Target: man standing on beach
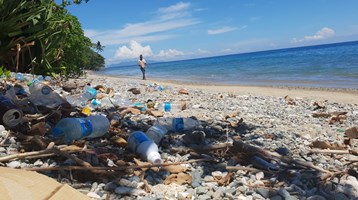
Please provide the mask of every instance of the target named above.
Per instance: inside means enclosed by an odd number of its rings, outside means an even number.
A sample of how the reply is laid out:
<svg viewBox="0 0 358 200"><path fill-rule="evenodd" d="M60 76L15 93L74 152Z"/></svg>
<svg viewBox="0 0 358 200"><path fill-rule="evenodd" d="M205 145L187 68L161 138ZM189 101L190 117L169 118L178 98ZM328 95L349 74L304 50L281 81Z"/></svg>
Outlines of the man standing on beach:
<svg viewBox="0 0 358 200"><path fill-rule="evenodd" d="M147 64L145 60L141 54L139 57L138 63L138 67L139 66L141 71L142 71L143 76L143 80L146 80L145 73L145 68Z"/></svg>

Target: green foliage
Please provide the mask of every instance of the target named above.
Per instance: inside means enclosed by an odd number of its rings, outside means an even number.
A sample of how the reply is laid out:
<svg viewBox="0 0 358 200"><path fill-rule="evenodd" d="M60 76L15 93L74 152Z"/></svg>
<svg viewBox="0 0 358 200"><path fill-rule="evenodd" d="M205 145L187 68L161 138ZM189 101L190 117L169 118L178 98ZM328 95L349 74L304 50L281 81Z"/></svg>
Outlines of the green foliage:
<svg viewBox="0 0 358 200"><path fill-rule="evenodd" d="M91 63L91 59L95 56L88 56L90 51L95 52L91 48L93 47L89 38L85 37L81 25L76 17L69 14L65 7L71 3L80 4L82 0L73 0L71 1L63 0L61 5L54 4L54 0L16 0L6 1L0 0L0 64L11 71L30 72L38 74L52 75L56 73L60 73L64 75L80 74L87 65ZM98 64L103 67L100 62Z"/></svg>
<svg viewBox="0 0 358 200"><path fill-rule="evenodd" d="M4 77L9 78L11 77L11 71L10 71L6 69L2 66L0 68L0 77Z"/></svg>

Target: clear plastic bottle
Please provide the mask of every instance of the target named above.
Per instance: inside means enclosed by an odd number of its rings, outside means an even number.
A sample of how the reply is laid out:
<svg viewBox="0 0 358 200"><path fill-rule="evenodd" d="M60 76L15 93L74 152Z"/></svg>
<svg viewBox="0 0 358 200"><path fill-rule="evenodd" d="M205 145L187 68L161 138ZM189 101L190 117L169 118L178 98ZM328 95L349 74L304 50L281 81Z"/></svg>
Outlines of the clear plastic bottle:
<svg viewBox="0 0 358 200"><path fill-rule="evenodd" d="M33 82L29 87L30 94L29 99L31 102L37 106L45 106L50 108L54 108L60 105L66 101L60 96L60 95L55 92L54 92L52 88L46 84L42 82Z"/></svg>
<svg viewBox="0 0 358 200"><path fill-rule="evenodd" d="M161 111L168 112L176 112L186 109L186 103L184 102L173 103L169 102L165 102L163 103L159 103L155 105L155 108Z"/></svg>
<svg viewBox="0 0 358 200"><path fill-rule="evenodd" d="M162 160L160 155L158 151L158 147L153 140L152 140L144 133L140 131L135 131L129 136L128 141L128 146L133 152L138 154L144 159L154 164L158 164L162 163Z"/></svg>
<svg viewBox="0 0 358 200"><path fill-rule="evenodd" d="M91 116L84 118L65 118L59 121L53 129L52 128L51 136L55 138L60 139L65 143L70 143L76 139L85 138L91 138L100 137L104 135L108 132L110 126L109 121L106 116L98 115Z"/></svg>
<svg viewBox="0 0 358 200"><path fill-rule="evenodd" d="M151 127L146 131L146 135L151 139L157 144L159 144L161 140L165 135L168 131L166 128L160 125L155 125Z"/></svg>
<svg viewBox="0 0 358 200"><path fill-rule="evenodd" d="M166 117L168 118L163 117L162 118L158 118L154 125L160 125L164 127L168 130L175 131L183 131L192 129L199 125L199 121L196 120L191 118L176 118Z"/></svg>
<svg viewBox="0 0 358 200"><path fill-rule="evenodd" d="M85 92L83 94L79 95L75 95L67 96L66 99L71 105L76 106L84 107L87 103L87 101L96 97L97 93L96 89L88 86L85 87Z"/></svg>

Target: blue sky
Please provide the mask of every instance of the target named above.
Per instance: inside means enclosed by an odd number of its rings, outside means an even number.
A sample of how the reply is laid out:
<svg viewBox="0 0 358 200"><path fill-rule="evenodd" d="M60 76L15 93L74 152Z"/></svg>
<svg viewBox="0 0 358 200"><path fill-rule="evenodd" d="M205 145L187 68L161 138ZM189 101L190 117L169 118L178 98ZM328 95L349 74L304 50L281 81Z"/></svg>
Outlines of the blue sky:
<svg viewBox="0 0 358 200"><path fill-rule="evenodd" d="M358 0L204 0L186 1L164 0L91 0L78 6L73 4L67 8L73 15L77 16L87 36L94 42L100 41L105 48L101 54L105 57L107 65L137 59L140 53L147 59L161 61L178 60L257 51L302 46L358 40Z"/></svg>

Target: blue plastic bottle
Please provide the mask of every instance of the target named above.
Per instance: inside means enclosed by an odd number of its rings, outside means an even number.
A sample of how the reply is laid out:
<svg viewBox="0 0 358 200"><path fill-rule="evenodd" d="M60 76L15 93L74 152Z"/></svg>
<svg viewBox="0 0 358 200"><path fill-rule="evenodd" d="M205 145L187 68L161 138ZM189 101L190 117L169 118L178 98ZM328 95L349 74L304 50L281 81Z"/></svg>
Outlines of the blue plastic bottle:
<svg viewBox="0 0 358 200"><path fill-rule="evenodd" d="M77 139L84 138L91 138L100 137L104 135L108 132L110 124L108 119L104 116L100 115L90 116L86 118L65 118L59 121L53 129L51 133L51 137L58 139L62 139L64 143L70 143Z"/></svg>

